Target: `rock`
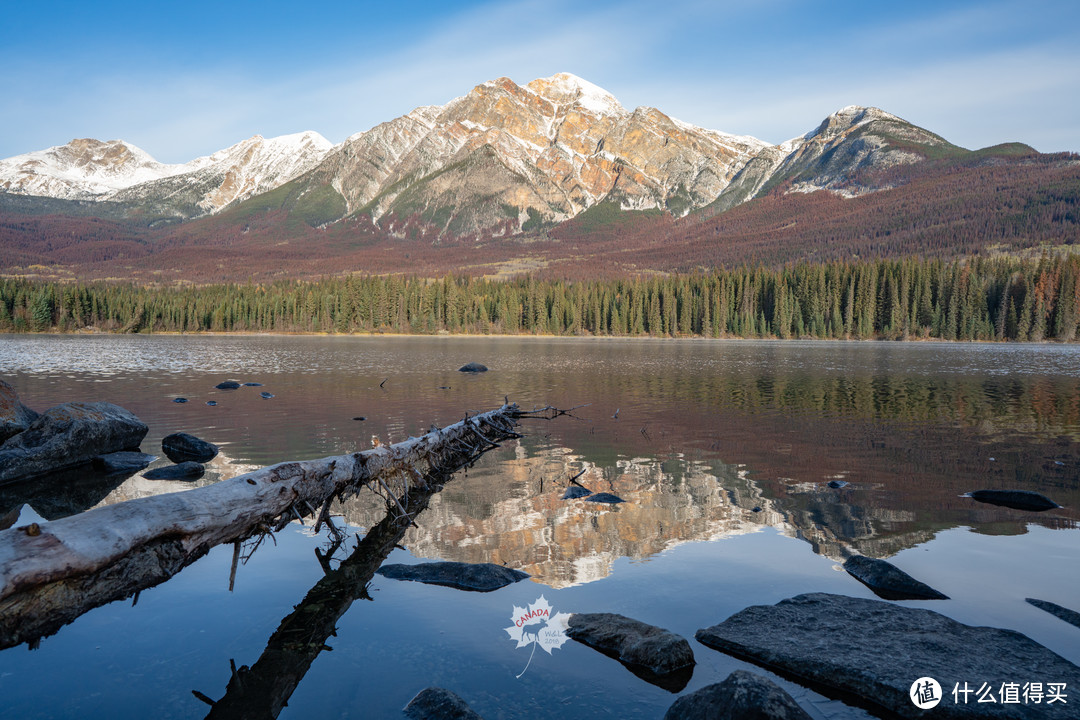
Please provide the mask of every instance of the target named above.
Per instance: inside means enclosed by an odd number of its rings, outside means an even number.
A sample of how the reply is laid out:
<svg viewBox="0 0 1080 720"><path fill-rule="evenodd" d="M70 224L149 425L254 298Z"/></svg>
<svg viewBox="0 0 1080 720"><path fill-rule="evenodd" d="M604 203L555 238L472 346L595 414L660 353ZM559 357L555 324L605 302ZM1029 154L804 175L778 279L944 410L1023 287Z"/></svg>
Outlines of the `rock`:
<svg viewBox="0 0 1080 720"><path fill-rule="evenodd" d="M827 484L828 488L839 489L845 487L850 483L842 480L830 480Z"/></svg>
<svg viewBox="0 0 1080 720"><path fill-rule="evenodd" d="M95 456L138 447L149 428L130 412L114 404L105 402L85 403L78 402L59 405L47 410L30 423L26 430L9 438L0 448L0 483L11 482L86 464Z"/></svg>
<svg viewBox="0 0 1080 720"><path fill-rule="evenodd" d="M145 468L158 458L155 456L135 451L121 451L93 457L91 462L93 467L96 471L108 474L133 473Z"/></svg>
<svg viewBox="0 0 1080 720"><path fill-rule="evenodd" d="M242 385L248 387L259 387L263 386L263 384L258 382L246 382Z"/></svg>
<svg viewBox="0 0 1080 720"><path fill-rule="evenodd" d="M956 686L977 690L985 682L996 695L1003 683L1026 683L1036 667L1039 678L1055 678L1054 682L1080 682L1080 668L1016 631L985 627L970 627L930 610L910 608L878 600L817 593L796 596L773 605L748 607L718 625L697 631L696 638L707 646L794 676L835 697L851 693L873 708L872 714L892 713L909 719L932 715L937 718L1046 718L1042 705L979 704L972 693L967 705L954 703L950 692ZM938 681L946 698L931 713L925 713L912 703L909 693L914 681L926 675Z"/></svg>
<svg viewBox="0 0 1080 720"><path fill-rule="evenodd" d="M162 449L165 455L174 463L182 463L186 461L192 461L198 463L206 463L213 459L219 452L218 446L186 433L181 432L170 434L162 439Z"/></svg>
<svg viewBox="0 0 1080 720"><path fill-rule="evenodd" d="M664 675L695 665L694 656L688 641L684 638L668 631L618 614L608 613L575 613L570 617L567 634L571 638L616 658L625 665L640 666L657 675Z"/></svg>
<svg viewBox="0 0 1080 720"><path fill-rule="evenodd" d="M981 502L1027 511L1043 511L1060 507L1057 503L1036 492L1021 490L979 490L969 493L970 497Z"/></svg>
<svg viewBox="0 0 1080 720"><path fill-rule="evenodd" d="M1066 622L1080 628L1080 613L1069 609L1051 602L1032 598L1026 598L1026 602L1054 615Z"/></svg>
<svg viewBox="0 0 1080 720"><path fill-rule="evenodd" d="M489 371L487 367L481 364L474 362L470 362L458 369L460 372L477 373Z"/></svg>
<svg viewBox="0 0 1080 720"><path fill-rule="evenodd" d="M21 403L14 388L0 379L0 445L5 442L11 437L26 430L33 421L37 418L38 414Z"/></svg>
<svg viewBox="0 0 1080 720"><path fill-rule="evenodd" d="M270 399L276 396L272 395L274 394L264 391L260 393L260 396L265 399Z"/></svg>
<svg viewBox="0 0 1080 720"><path fill-rule="evenodd" d="M591 494L584 499L588 502L593 502L611 504L616 504L626 502L614 494L603 492L600 493Z"/></svg>
<svg viewBox="0 0 1080 720"><path fill-rule="evenodd" d="M215 386L216 389L225 390L232 390L237 389L241 387L240 383L233 381L225 381L220 383Z"/></svg>
<svg viewBox="0 0 1080 720"><path fill-rule="evenodd" d="M212 400L208 400L210 401L206 401L206 405L211 406L217 406L219 402Z"/></svg>
<svg viewBox="0 0 1080 720"><path fill-rule="evenodd" d="M762 508L759 506L755 506L752 508L752 512L759 513L757 512L762 512Z"/></svg>
<svg viewBox="0 0 1080 720"><path fill-rule="evenodd" d="M406 716L415 720L482 720L481 716L471 709L464 700L451 691L436 687L430 687L423 690L412 699L403 710Z"/></svg>
<svg viewBox="0 0 1080 720"><path fill-rule="evenodd" d="M735 670L723 682L712 684L679 698L673 703L664 716L664 720L810 720L810 716L780 687L765 677L742 670Z"/></svg>
<svg viewBox="0 0 1080 720"><path fill-rule="evenodd" d="M422 583L446 586L458 589L481 592L489 592L530 577L527 573L490 563L481 563L475 564L443 561L417 564L395 564L385 565L378 570L378 574L393 579L417 581Z"/></svg>
<svg viewBox="0 0 1080 720"><path fill-rule="evenodd" d="M204 473L205 469L203 465L199 463L190 461L186 461L171 466L156 468L145 473L141 476L147 479L195 480L201 477Z"/></svg>
<svg viewBox="0 0 1080 720"><path fill-rule="evenodd" d="M179 404L187 403L188 399L184 397L177 397L173 399L173 402Z"/></svg>
<svg viewBox="0 0 1080 720"><path fill-rule="evenodd" d="M878 596L888 600L931 599L949 599L947 596L917 580L887 561L863 556L853 556L844 562L843 567L847 572L872 590Z"/></svg>
<svg viewBox="0 0 1080 720"><path fill-rule="evenodd" d="M357 416L352 418L355 421L365 421L367 417L363 416Z"/></svg>
<svg viewBox="0 0 1080 720"><path fill-rule="evenodd" d="M580 486L575 485L567 488L561 499L576 499L589 496L593 494L592 491Z"/></svg>

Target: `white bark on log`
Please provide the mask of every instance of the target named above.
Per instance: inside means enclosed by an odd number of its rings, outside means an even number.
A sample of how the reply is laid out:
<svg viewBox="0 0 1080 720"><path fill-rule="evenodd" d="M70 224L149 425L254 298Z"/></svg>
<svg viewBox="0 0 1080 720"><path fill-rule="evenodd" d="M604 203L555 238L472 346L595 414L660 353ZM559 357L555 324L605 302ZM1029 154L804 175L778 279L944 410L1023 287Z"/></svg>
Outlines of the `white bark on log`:
<svg viewBox="0 0 1080 720"><path fill-rule="evenodd" d="M437 467L510 435L522 411L512 403L400 443L351 454L270 466L206 487L127 501L54 521L0 530L0 649L50 633L87 610L165 580L218 544L245 539L295 514L318 516L320 506L330 498L352 495L366 484L401 473L410 486L420 480L418 469Z"/></svg>

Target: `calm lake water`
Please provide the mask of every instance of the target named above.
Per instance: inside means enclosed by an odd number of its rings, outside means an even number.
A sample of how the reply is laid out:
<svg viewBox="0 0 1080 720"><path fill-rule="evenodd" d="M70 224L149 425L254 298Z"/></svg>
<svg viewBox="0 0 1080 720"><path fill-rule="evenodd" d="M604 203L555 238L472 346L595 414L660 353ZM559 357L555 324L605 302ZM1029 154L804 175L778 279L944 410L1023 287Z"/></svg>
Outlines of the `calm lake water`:
<svg viewBox="0 0 1080 720"><path fill-rule="evenodd" d="M874 597L838 566L851 552L886 558L953 599L902 604L930 608L966 623L1012 628L1080 664L1080 630L1024 602L1033 596L1080 610L1080 348L1072 346L637 340L327 337L0 336L0 375L36 410L67 401L108 400L131 410L151 427L142 450L159 455L162 436L186 430L223 448L199 486L278 461L324 457L397 441L512 400L523 406L581 406L572 418L524 422L525 437L490 453L436 494L386 562L438 559L497 563L527 571L533 579L485 595L383 578L358 583L332 637L312 631L304 643L281 644L278 629L324 609L305 598L325 574L319 559L330 539L296 523L254 552L228 590L232 548L221 546L163 585L142 592L136 605L121 601L90 611L30 652L25 646L0 651L0 716L18 718L197 718L210 710L192 691L217 699L226 695L231 663L258 667L269 687L293 690L281 717L395 717L416 692L432 684L452 689L485 718L661 717L677 694L639 679L615 661L571 640L549 653L518 649L507 633L513 611L544 598L556 612L618 612L689 637L698 663L682 694L720 680L741 667L776 679L816 718L861 718L869 715L694 642L693 633L747 607L816 591ZM0 527L69 515L98 505L191 487L185 483L87 476L62 491L32 486L0 488ZM982 504L960 495L981 488L1039 490L1065 507L1034 514ZM366 493L337 509L359 538L386 514L381 500ZM614 508L560 499L568 478L583 470L582 484L627 500ZM327 566L372 564L350 539ZM264 384L233 391L213 389L226 379ZM473 359L492 369L476 376L455 371Z"/></svg>

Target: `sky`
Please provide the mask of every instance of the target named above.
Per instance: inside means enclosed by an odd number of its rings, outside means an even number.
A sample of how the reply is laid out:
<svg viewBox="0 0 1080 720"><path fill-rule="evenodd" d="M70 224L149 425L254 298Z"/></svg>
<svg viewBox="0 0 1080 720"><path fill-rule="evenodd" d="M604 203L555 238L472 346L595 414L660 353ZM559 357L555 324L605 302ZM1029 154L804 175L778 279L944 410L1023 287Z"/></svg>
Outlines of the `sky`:
<svg viewBox="0 0 1080 720"><path fill-rule="evenodd" d="M269 137L313 129L335 143L421 105L443 104L485 81L505 75L521 84L560 72L571 72L610 91L627 109L646 104L692 124L776 143L806 133L839 108L854 104L880 107L969 149L1018 140L1045 152L1080 149L1080 3L1009 0L1002 2L805 2L793 0L569 2L550 0L507 2L277 2L153 2L5 0L0 43L0 159L65 143L76 137L127 140L164 162L185 162L259 134Z"/></svg>

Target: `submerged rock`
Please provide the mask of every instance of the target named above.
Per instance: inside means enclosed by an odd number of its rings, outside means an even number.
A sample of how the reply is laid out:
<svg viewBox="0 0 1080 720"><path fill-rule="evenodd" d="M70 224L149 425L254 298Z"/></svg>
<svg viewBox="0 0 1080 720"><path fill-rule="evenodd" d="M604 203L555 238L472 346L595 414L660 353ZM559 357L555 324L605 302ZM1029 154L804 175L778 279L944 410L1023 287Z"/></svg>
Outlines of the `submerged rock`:
<svg viewBox="0 0 1080 720"><path fill-rule="evenodd" d="M243 386L248 387L259 387L263 386L263 384L258 382L245 382L244 381Z"/></svg>
<svg viewBox="0 0 1080 720"><path fill-rule="evenodd" d="M210 401L206 401L206 405L209 406L217 406L219 402L212 400L208 400Z"/></svg>
<svg viewBox="0 0 1080 720"><path fill-rule="evenodd" d="M464 700L454 693L446 689L435 687L429 687L417 694L406 706L403 711L406 716L415 720L482 720L481 716L471 709Z"/></svg>
<svg viewBox="0 0 1080 720"><path fill-rule="evenodd" d="M859 555L850 558L842 565L847 572L872 590L877 595L888 600L931 599L950 599L946 595L919 581L887 561Z"/></svg>
<svg viewBox="0 0 1080 720"><path fill-rule="evenodd" d="M1060 619L1077 627L1080 628L1080 613L1069 609L1051 602L1032 598L1026 598L1026 602L1054 615Z"/></svg>
<svg viewBox="0 0 1080 720"><path fill-rule="evenodd" d="M260 393L260 396L265 399L270 399L274 397L275 397L272 393L264 391Z"/></svg>
<svg viewBox="0 0 1080 720"><path fill-rule="evenodd" d="M95 456L138 447L149 429L132 412L108 402L83 403L79 402L59 405L47 410L31 422L27 429L9 438L0 448L0 483L11 482L86 464Z"/></svg>
<svg viewBox="0 0 1080 720"><path fill-rule="evenodd" d="M604 492L592 494L584 498L588 502L593 502L611 504L616 504L625 502L624 500L613 494Z"/></svg>
<svg viewBox="0 0 1080 720"><path fill-rule="evenodd" d="M576 499L589 496L593 494L591 491L584 487L575 485L567 488L561 499Z"/></svg>
<svg viewBox="0 0 1080 720"><path fill-rule="evenodd" d="M215 386L216 389L225 390L234 390L240 388L241 384L235 381L225 381L220 383Z"/></svg>
<svg viewBox="0 0 1080 720"><path fill-rule="evenodd" d="M91 462L93 467L96 471L108 474L133 473L144 468L157 459L156 456L136 451L122 451L94 457Z"/></svg>
<svg viewBox="0 0 1080 720"><path fill-rule="evenodd" d="M218 446L183 432L168 435L162 439L162 450L167 457L175 463L182 463L188 461L199 463L206 463L213 459L219 452Z"/></svg>
<svg viewBox="0 0 1080 720"><path fill-rule="evenodd" d="M961 687L986 683L996 694L1003 683L1025 682L1035 667L1039 676L1071 683L1080 677L1080 668L1018 632L996 628L968 626L930 610L910 608L887 602L822 593L799 595L773 605L748 607L717 625L697 631L695 638L707 646L772 669L792 674L826 694L853 694L866 704L909 719L931 715L938 718L1044 718L1046 713L1041 705L979 704L973 716L975 697L970 698L968 705L954 704L949 696L929 714L912 704L909 694L913 681L922 676L933 677L947 694L957 683Z"/></svg>
<svg viewBox="0 0 1080 720"><path fill-rule="evenodd" d="M186 461L175 465L153 469L143 474L142 477L150 479L193 480L200 478L204 473L205 469L203 465L196 462Z"/></svg>
<svg viewBox="0 0 1080 720"><path fill-rule="evenodd" d="M810 720L810 716L780 687L765 677L743 670L735 670L723 682L709 685L676 700L664 715L664 720Z"/></svg>
<svg viewBox="0 0 1080 720"><path fill-rule="evenodd" d="M39 417L37 413L21 403L16 392L13 387L0 379L0 444L4 443L11 437L26 430L33 421Z"/></svg>
<svg viewBox="0 0 1080 720"><path fill-rule="evenodd" d="M470 362L459 368L460 372L476 373L489 371L487 367L479 363L474 362Z"/></svg>
<svg viewBox="0 0 1080 720"><path fill-rule="evenodd" d="M642 667L660 676L693 666L695 662L692 650L686 639L667 630L614 613L575 613L569 619L567 636L617 659L624 664Z"/></svg>
<svg viewBox="0 0 1080 720"><path fill-rule="evenodd" d="M1043 495L1037 492L1021 490L978 490L968 494L974 499L980 502L1022 510L1031 511L1043 511L1060 507L1059 505Z"/></svg>
<svg viewBox="0 0 1080 720"><path fill-rule="evenodd" d="M172 402L175 403L180 404L187 403L188 399L184 397L175 397Z"/></svg>
<svg viewBox="0 0 1080 720"><path fill-rule="evenodd" d="M480 563L474 564L457 562L442 561L416 564L392 564L381 567L377 573L391 579L408 580L429 584L440 585L468 591L489 592L530 577L527 573L491 563Z"/></svg>

